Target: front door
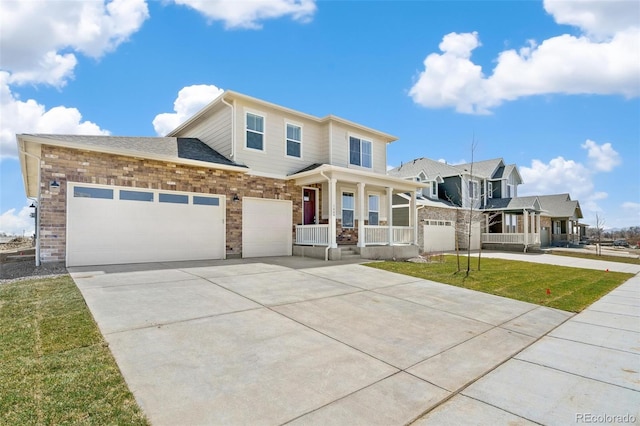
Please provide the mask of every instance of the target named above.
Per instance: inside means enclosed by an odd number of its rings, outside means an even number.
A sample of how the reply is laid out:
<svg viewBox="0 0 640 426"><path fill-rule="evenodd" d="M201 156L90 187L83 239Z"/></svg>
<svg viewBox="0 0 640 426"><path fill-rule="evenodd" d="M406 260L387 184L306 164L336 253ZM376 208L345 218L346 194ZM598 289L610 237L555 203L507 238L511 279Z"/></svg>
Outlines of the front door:
<svg viewBox="0 0 640 426"><path fill-rule="evenodd" d="M316 190L308 188L304 188L303 191L303 225L314 224L316 223Z"/></svg>

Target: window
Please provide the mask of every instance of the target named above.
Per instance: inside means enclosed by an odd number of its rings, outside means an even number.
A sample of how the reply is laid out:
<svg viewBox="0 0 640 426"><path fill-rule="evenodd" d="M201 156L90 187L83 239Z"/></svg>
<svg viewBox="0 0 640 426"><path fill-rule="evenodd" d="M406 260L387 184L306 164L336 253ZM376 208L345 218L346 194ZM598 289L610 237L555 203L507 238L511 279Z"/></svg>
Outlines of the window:
<svg viewBox="0 0 640 426"><path fill-rule="evenodd" d="M372 168L372 148L371 143L372 142L353 137L349 137L350 145L349 162L350 164L364 167L368 168Z"/></svg>
<svg viewBox="0 0 640 426"><path fill-rule="evenodd" d="M286 126L286 155L293 157L301 158L302 127L287 123Z"/></svg>
<svg viewBox="0 0 640 426"><path fill-rule="evenodd" d="M369 195L368 200L368 212L369 210L368 223L370 225L379 225L379 201L380 197L377 195Z"/></svg>
<svg viewBox="0 0 640 426"><path fill-rule="evenodd" d="M342 194L342 228L354 228L354 194L346 192Z"/></svg>
<svg viewBox="0 0 640 426"><path fill-rule="evenodd" d="M430 183L430 196L433 198L438 198L438 185L437 181L433 181L431 182Z"/></svg>
<svg viewBox="0 0 640 426"><path fill-rule="evenodd" d="M160 193L159 196L159 202L164 203L189 204L188 203L188 195L174 194Z"/></svg>
<svg viewBox="0 0 640 426"><path fill-rule="evenodd" d="M193 196L193 204L196 205L219 206L219 199L220 198L216 197L215 197Z"/></svg>
<svg viewBox="0 0 640 426"><path fill-rule="evenodd" d="M507 214L505 215L506 223L506 232L509 233L516 233L517 231L517 215L513 214Z"/></svg>
<svg viewBox="0 0 640 426"><path fill-rule="evenodd" d="M76 186L74 189L74 197L83 198L113 199L113 190L111 189L100 188L86 187L80 187Z"/></svg>
<svg viewBox="0 0 640 426"><path fill-rule="evenodd" d="M154 198L154 194L150 192L138 191L124 190L120 190L120 200L125 200L142 201L153 202Z"/></svg>
<svg viewBox="0 0 640 426"><path fill-rule="evenodd" d="M488 182L488 198L493 198L493 182Z"/></svg>
<svg viewBox="0 0 640 426"><path fill-rule="evenodd" d="M478 186L478 181L469 181L468 184L469 194L469 198L472 199L477 199L479 195Z"/></svg>
<svg viewBox="0 0 640 426"><path fill-rule="evenodd" d="M259 150L264 150L264 117L254 114L250 113L246 113L246 147L249 148Z"/></svg>

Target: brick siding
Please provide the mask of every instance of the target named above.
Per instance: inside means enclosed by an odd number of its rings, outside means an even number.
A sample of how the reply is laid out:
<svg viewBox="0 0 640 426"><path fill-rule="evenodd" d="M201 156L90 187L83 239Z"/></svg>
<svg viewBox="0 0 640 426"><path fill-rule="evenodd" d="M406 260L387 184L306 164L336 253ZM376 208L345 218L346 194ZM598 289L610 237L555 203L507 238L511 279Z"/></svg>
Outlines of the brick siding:
<svg viewBox="0 0 640 426"><path fill-rule="evenodd" d="M66 245L66 198L67 182L88 183L150 189L168 190L226 195L227 255L238 255L242 253L242 200L245 196L272 199L291 200L293 205L292 235L295 241L294 224L299 222L302 214L302 188L284 180L253 176L241 173L110 154L98 153L43 145L41 159L40 244L42 262L65 261ZM61 185L57 188L51 188L49 183L55 180ZM235 194L241 199L238 203L232 201Z"/></svg>

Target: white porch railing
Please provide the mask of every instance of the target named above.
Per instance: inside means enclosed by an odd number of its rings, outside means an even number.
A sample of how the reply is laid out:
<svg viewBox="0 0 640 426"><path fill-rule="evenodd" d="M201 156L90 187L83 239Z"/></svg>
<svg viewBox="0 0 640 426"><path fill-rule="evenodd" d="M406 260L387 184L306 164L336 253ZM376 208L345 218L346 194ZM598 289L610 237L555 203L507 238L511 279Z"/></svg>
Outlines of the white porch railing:
<svg viewBox="0 0 640 426"><path fill-rule="evenodd" d="M540 244L540 233L530 233L525 235L524 233L482 233L482 243L510 244L525 244L529 245L534 244Z"/></svg>
<svg viewBox="0 0 640 426"><path fill-rule="evenodd" d="M314 225L296 225L296 240L295 244L302 245L318 245L325 246L329 245L329 224L316 224Z"/></svg>
<svg viewBox="0 0 640 426"><path fill-rule="evenodd" d="M365 232L364 239L364 245L389 245L389 230L388 226L374 225L365 225L364 228ZM393 244L408 244L413 242L413 227L409 226L392 226Z"/></svg>
<svg viewBox="0 0 640 426"><path fill-rule="evenodd" d="M389 235L387 226L371 225L365 225L364 228L365 231L364 240L365 245L383 245L389 243L388 238Z"/></svg>
<svg viewBox="0 0 640 426"><path fill-rule="evenodd" d="M394 243L404 244L408 244L413 242L413 227L409 226L393 226L393 239Z"/></svg>

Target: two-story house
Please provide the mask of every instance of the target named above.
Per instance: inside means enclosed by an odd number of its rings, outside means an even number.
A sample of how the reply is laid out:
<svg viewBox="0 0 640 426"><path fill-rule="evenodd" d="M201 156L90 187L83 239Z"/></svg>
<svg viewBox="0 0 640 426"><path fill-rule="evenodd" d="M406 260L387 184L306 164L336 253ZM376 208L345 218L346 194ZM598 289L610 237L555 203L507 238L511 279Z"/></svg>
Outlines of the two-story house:
<svg viewBox="0 0 640 426"><path fill-rule="evenodd" d="M67 266L285 255L298 254L334 259L341 258L341 244L353 244L353 250L365 257L408 257L417 253L416 214L411 215L407 226L393 226L393 194L408 193L410 205L416 206L416 193L424 184L386 175L386 147L397 138L383 132L331 115L320 118L231 91L225 92L165 137L134 137L28 134L17 135L23 178L27 196L37 204L36 240L37 262L65 261Z"/></svg>
<svg viewBox="0 0 640 426"><path fill-rule="evenodd" d="M518 185L522 184L522 179L515 165L508 165L500 158L463 164L451 165L426 158L418 158L389 171L390 175L427 184L429 188L418 195L417 202L419 211L418 222L423 224L423 231L419 233L419 245L428 251L433 247L454 247L457 239L459 247L466 248L469 244L469 230L471 230L471 249L479 249L481 244L488 248L527 249L540 246L541 213L542 209L537 197L518 197ZM442 233L439 221L452 228L448 233ZM400 195L396 199L396 205L400 205L399 199L408 197ZM401 221L402 213L395 216ZM436 201L444 204L437 206ZM446 238L446 245L441 240ZM441 241L433 241L436 237Z"/></svg>

